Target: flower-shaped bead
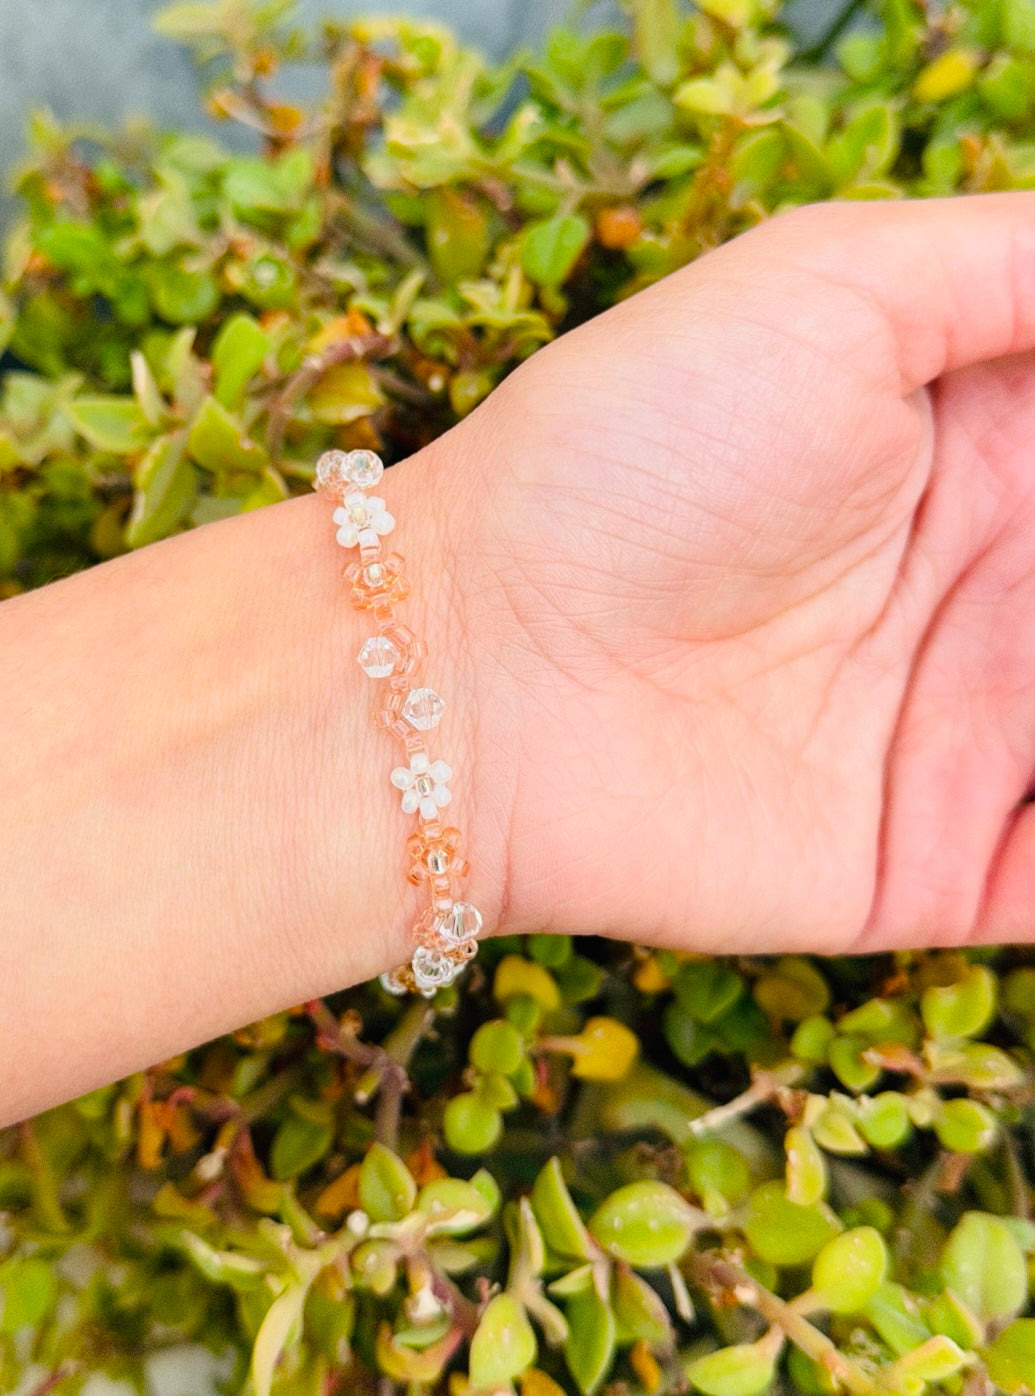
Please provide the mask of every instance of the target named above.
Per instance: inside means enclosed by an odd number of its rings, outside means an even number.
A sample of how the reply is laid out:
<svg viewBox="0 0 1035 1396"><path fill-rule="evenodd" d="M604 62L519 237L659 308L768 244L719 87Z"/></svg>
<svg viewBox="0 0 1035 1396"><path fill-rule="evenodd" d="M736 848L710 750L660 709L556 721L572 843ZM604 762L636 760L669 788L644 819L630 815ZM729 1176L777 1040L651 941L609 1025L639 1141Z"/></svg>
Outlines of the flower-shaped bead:
<svg viewBox="0 0 1035 1396"><path fill-rule="evenodd" d="M447 956L421 946L415 950L411 963L413 979L418 990L424 997L432 997L438 988L451 984L464 966Z"/></svg>
<svg viewBox="0 0 1035 1396"><path fill-rule="evenodd" d="M422 832L411 835L407 842L407 848L411 861L408 878L414 885L419 885L432 876L447 876L464 877L469 869L469 864L457 851L461 841L460 831L453 827L446 827L438 837L432 839Z"/></svg>
<svg viewBox="0 0 1035 1396"><path fill-rule="evenodd" d="M357 561L349 564L343 569L343 574L352 584L351 597L352 605L359 610L370 609L382 603L404 600L409 592L409 583L400 571L404 560L398 553L392 553L387 558L363 564Z"/></svg>
<svg viewBox="0 0 1035 1396"><path fill-rule="evenodd" d="M376 542L376 537L388 534L394 527L394 518L386 511L385 500L376 496L366 496L360 489L353 489L346 494L342 504L332 512L332 520L339 525L336 537L339 544L347 548L355 547L360 541ZM373 536L363 540L363 533Z"/></svg>
<svg viewBox="0 0 1035 1396"><path fill-rule="evenodd" d="M391 783L402 791L402 809L406 814L419 810L422 817L429 820L435 818L438 808L450 803L451 793L445 783L452 778L452 770L442 759L432 763L424 752L418 752L411 756L409 768L401 766L393 769L390 775Z"/></svg>

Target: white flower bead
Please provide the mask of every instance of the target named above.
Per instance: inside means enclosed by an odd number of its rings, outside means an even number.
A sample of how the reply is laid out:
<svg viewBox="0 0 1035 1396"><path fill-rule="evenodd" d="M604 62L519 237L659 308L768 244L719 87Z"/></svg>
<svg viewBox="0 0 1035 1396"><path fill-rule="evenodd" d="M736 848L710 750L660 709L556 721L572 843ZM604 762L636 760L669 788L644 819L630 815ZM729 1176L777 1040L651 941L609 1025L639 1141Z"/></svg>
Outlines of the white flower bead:
<svg viewBox="0 0 1035 1396"><path fill-rule="evenodd" d="M344 547L355 547L360 540L361 533L383 536L393 531L395 520L386 510L384 500L376 496L367 497L360 489L352 489L345 495L343 504L333 511L332 520L339 525L336 541Z"/></svg>
<svg viewBox="0 0 1035 1396"><path fill-rule="evenodd" d="M456 978L462 967L448 957L423 947L417 947L411 962L415 985L423 996L432 997L437 989L449 985Z"/></svg>
<svg viewBox="0 0 1035 1396"><path fill-rule="evenodd" d="M401 766L393 769L390 775L391 783L402 791L402 811L408 814L418 810L423 818L431 820L436 816L438 808L447 805L451 799L451 793L445 783L451 779L452 771L446 762L438 760L432 763L424 752L418 752L411 757L409 768Z"/></svg>

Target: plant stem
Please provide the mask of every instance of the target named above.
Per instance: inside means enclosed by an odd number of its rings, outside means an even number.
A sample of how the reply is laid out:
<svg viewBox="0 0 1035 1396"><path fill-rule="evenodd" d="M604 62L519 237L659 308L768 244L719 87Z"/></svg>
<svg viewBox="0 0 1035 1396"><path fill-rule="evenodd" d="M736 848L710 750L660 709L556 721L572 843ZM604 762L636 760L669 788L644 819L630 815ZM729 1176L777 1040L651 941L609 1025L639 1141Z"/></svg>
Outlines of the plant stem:
<svg viewBox="0 0 1035 1396"><path fill-rule="evenodd" d="M286 427L292 413L323 374L336 365L349 361L377 355L388 356L395 352L397 345L394 339L374 332L364 336L354 336L333 345L322 353L306 357L299 369L289 376L280 392L271 403L267 420L266 444L269 455L275 465L280 461Z"/></svg>
<svg viewBox="0 0 1035 1396"><path fill-rule="evenodd" d="M749 1087L739 1095L720 1105L716 1106L689 1122L688 1129L692 1135L700 1135L720 1130L733 1121L749 1114L759 1106L777 1098L782 1091L793 1085L802 1072L788 1080L782 1080L772 1073L759 1071L755 1075Z"/></svg>
<svg viewBox="0 0 1035 1396"><path fill-rule="evenodd" d="M764 1317L815 1362L821 1366L841 1385L858 1396L868 1396L876 1390L873 1380L861 1367L843 1355L830 1339L785 1301L765 1288L737 1264L724 1257L699 1253L691 1258L692 1277L699 1286L709 1292L726 1291L739 1303L756 1308Z"/></svg>

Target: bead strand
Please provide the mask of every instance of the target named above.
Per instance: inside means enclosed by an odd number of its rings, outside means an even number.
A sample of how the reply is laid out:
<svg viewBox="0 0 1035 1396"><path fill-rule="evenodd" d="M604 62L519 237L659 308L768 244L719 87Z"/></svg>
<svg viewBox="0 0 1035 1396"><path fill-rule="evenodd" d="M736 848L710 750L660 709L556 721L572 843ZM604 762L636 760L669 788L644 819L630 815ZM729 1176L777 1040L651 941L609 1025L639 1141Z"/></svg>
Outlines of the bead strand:
<svg viewBox="0 0 1035 1396"><path fill-rule="evenodd" d="M445 704L433 688L415 684L427 648L397 616L395 606L410 594L402 556L394 552L384 555L381 539L394 530L395 521L380 497L364 493L378 484L384 469L381 459L371 450L331 450L318 459L314 486L339 502L332 515L338 543L360 555L341 570L351 586L352 607L371 616L377 631L365 641L356 657L362 669L379 687L379 706L372 712L375 725L385 728L403 744L405 764L392 769L389 780L400 793L403 813L417 815L418 829L407 838L408 880L427 893L429 902L412 929L415 947L411 962L380 976L383 986L394 995L416 990L428 998L453 980L475 953L483 917L471 903L453 898L454 882L466 877L470 864L460 853L461 831L440 821L440 810L451 802L452 769L444 760L430 758L423 734L438 726Z"/></svg>

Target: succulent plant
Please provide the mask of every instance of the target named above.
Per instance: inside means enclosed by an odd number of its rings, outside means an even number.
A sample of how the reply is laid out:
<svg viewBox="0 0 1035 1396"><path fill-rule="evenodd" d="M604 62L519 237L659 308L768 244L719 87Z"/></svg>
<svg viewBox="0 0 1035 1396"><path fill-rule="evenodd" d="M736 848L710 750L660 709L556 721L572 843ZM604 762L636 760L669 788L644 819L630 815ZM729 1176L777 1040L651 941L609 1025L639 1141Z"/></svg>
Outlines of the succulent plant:
<svg viewBox="0 0 1035 1396"><path fill-rule="evenodd" d="M594 940L538 935L487 941L462 988L404 1003L374 984L291 1008L0 1132L0 1389L39 1369L39 1391L74 1393L101 1370L145 1389L147 1357L189 1340L228 1357L224 1390L254 1395L353 1392L759 1396L764 1391L909 1396L1035 1389L1035 1317L1031 1317L1035 960L1022 949L911 952L872 958L700 957ZM554 30L543 49L492 68L439 25L378 18L297 30L288 0L215 0L165 9L158 29L194 48L214 78L208 111L254 133L253 153L232 153L207 136L66 128L39 114L18 186L25 212L6 242L0 332L8 353L0 395L0 593L7 596L177 531L306 491L325 447L371 447L397 460L448 428L541 344L778 210L813 199L944 195L1035 184L1035 3L878 1L805 52L770 0L629 0L620 31ZM278 96L280 73L305 59L327 88L309 107Z"/></svg>

